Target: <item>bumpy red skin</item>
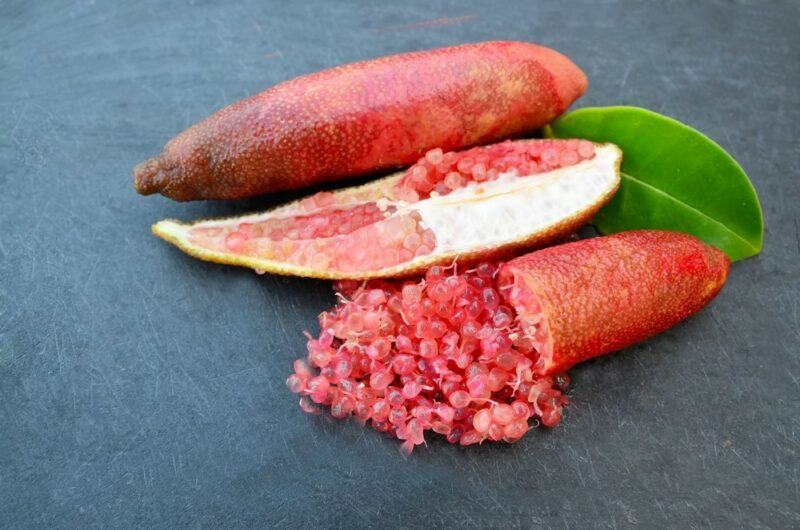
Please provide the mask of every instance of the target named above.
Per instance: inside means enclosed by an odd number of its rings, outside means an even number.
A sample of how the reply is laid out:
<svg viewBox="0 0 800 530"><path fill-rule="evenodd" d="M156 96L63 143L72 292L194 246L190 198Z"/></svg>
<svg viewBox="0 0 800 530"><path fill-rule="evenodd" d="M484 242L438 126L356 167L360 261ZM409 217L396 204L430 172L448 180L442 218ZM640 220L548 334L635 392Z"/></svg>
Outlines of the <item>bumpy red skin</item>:
<svg viewBox="0 0 800 530"><path fill-rule="evenodd" d="M722 287L727 277L730 261L724 253L688 235L663 231L632 231L606 237L584 240L538 251L511 261L500 271L502 275L516 275L539 301L544 319L549 327L551 353L537 370L541 374L559 373L582 361L627 347L665 330L698 311L713 299Z"/></svg>
<svg viewBox="0 0 800 530"><path fill-rule="evenodd" d="M391 56L342 66L291 80L224 108L169 141L160 156L141 163L134 170L135 188L144 195L158 192L175 200L236 199L281 190L291 189L411 164L429 149L440 146L444 151L491 142L534 130L555 118L586 90L587 79L583 72L563 55L544 47L522 42L486 42Z"/></svg>

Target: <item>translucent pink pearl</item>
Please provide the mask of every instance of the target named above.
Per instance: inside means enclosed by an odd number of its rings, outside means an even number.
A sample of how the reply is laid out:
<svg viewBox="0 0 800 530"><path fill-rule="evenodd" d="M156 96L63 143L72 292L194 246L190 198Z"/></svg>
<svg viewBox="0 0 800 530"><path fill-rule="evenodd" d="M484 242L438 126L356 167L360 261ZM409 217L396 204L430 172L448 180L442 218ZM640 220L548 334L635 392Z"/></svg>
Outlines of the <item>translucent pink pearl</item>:
<svg viewBox="0 0 800 530"><path fill-rule="evenodd" d="M469 405L471 398L470 394L462 390L458 390L449 395L449 401L452 406L456 408L463 408Z"/></svg>
<svg viewBox="0 0 800 530"><path fill-rule="evenodd" d="M376 372L371 375L369 379L369 383L372 388L378 390L384 390L391 383L394 378L394 374L389 371L383 371L379 372Z"/></svg>
<svg viewBox="0 0 800 530"><path fill-rule="evenodd" d="M506 425L514 421L516 416L511 406L503 403L499 403L492 408L492 418L494 422L500 425Z"/></svg>
<svg viewBox="0 0 800 530"><path fill-rule="evenodd" d="M472 397L481 397L485 395L488 391L488 386L486 377L482 375L477 375L468 379L467 386L469 393Z"/></svg>
<svg viewBox="0 0 800 530"><path fill-rule="evenodd" d="M580 157L585 159L593 157L595 152L594 146L590 141L582 140L578 142L577 152Z"/></svg>
<svg viewBox="0 0 800 530"><path fill-rule="evenodd" d="M292 374L286 379L286 384L289 390L294 393L301 393L306 387L305 380L296 374Z"/></svg>
<svg viewBox="0 0 800 530"><path fill-rule="evenodd" d="M372 406L371 416L375 420L385 420L388 416L390 412L391 408L385 400L381 399L376 401Z"/></svg>
<svg viewBox="0 0 800 530"><path fill-rule="evenodd" d="M434 165L439 164L443 159L443 152L441 148L436 148L431 150L426 153L425 157L427 161Z"/></svg>
<svg viewBox="0 0 800 530"><path fill-rule="evenodd" d="M241 252L244 248L246 242L246 238L241 234L237 232L235 232L227 235L225 239L225 244L228 249L233 252Z"/></svg>
<svg viewBox="0 0 800 530"><path fill-rule="evenodd" d="M425 358L435 358L438 353L438 346L436 341L432 339L424 339L420 342L419 349L419 355Z"/></svg>
<svg viewBox="0 0 800 530"><path fill-rule="evenodd" d="M397 354L392 362L392 367L395 372L399 375L405 375L409 374L413 372L416 364L414 359L411 355Z"/></svg>
<svg viewBox="0 0 800 530"><path fill-rule="evenodd" d="M415 381L410 381L404 385L402 392L404 397L409 400L413 399L421 393L422 389L422 385Z"/></svg>

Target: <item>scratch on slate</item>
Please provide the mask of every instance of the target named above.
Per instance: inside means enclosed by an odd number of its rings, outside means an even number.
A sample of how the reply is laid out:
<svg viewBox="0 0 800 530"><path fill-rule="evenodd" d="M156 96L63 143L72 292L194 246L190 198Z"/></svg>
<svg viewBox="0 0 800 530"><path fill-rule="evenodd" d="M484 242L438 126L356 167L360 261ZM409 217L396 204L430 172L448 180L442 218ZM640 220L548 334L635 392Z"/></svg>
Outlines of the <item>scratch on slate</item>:
<svg viewBox="0 0 800 530"><path fill-rule="evenodd" d="M757 471L755 467L746 459L734 448L732 446L728 448L749 468L754 471Z"/></svg>
<svg viewBox="0 0 800 530"><path fill-rule="evenodd" d="M8 133L9 137L16 139L15 133L18 127L22 121L26 116L30 105L27 101L22 107L20 111L15 118L17 118L14 124L11 129Z"/></svg>
<svg viewBox="0 0 800 530"><path fill-rule="evenodd" d="M595 467L594 461L591 454L590 449L585 440L584 440L583 444L586 452L586 455L591 472L591 474L594 478L594 482L598 484L598 476L597 471Z"/></svg>
<svg viewBox="0 0 800 530"><path fill-rule="evenodd" d="M160 334L154 323L152 316L152 306L156 304L148 303L153 301L152 293L147 293L142 282L137 282L137 287L139 287L142 302L145 309L145 314L147 321L152 333L152 337L155 343L155 346L159 349L163 348ZM149 297L148 301L145 297Z"/></svg>
<svg viewBox="0 0 800 530"><path fill-rule="evenodd" d="M729 134L727 126L723 125L722 127L722 131L726 139L728 148L730 149L732 147L733 143Z"/></svg>
<svg viewBox="0 0 800 530"><path fill-rule="evenodd" d="M270 307L272 313L281 329L281 333L283 337L287 337L291 336L285 326L281 313L271 297L267 296L266 298L267 302ZM293 303L289 305L291 305L294 309Z"/></svg>
<svg viewBox="0 0 800 530"><path fill-rule="evenodd" d="M448 17L426 20L408 24L402 25L382 27L373 29L374 32L393 32L433 27L462 24L478 17L475 15L462 15L464 16Z"/></svg>
<svg viewBox="0 0 800 530"><path fill-rule="evenodd" d="M789 376L795 384L795 385L800 386L800 381L790 372L789 371Z"/></svg>
<svg viewBox="0 0 800 530"><path fill-rule="evenodd" d="M94 261L84 282L83 289L84 293L86 292L96 270L101 260L102 259L98 256Z"/></svg>
<svg viewBox="0 0 800 530"><path fill-rule="evenodd" d="M47 216L41 215L37 217L37 221L33 228L33 232L38 233L41 224ZM41 211L49 211L53 199L51 196L41 208Z"/></svg>
<svg viewBox="0 0 800 530"><path fill-rule="evenodd" d="M257 370L261 368L260 364L246 368L232 372L222 374L212 377L208 378L209 381L213 381L233 376L239 375Z"/></svg>
<svg viewBox="0 0 800 530"><path fill-rule="evenodd" d="M577 474L577 476L580 482L582 487L586 487L586 482L581 471L581 465L579 459L575 450L571 446L570 450L572 458L571 459L575 464L574 468Z"/></svg>
<svg viewBox="0 0 800 530"><path fill-rule="evenodd" d="M620 90L626 86L628 79L633 67L633 62L629 63L622 77L621 83L619 89L620 87Z"/></svg>
<svg viewBox="0 0 800 530"><path fill-rule="evenodd" d="M721 336L718 334L715 339L720 352L724 355L726 359L730 361L732 359L731 358L721 339ZM712 312L712 314L712 319L714 316Z"/></svg>
<svg viewBox="0 0 800 530"><path fill-rule="evenodd" d="M654 500L655 503L665 520L669 520L669 518L666 513L661 502L656 499L657 500Z"/></svg>
<svg viewBox="0 0 800 530"><path fill-rule="evenodd" d="M188 381L195 389L199 397L205 406L208 407L209 405L208 397L205 390L200 385L195 377L187 371L181 361L174 364L182 374L186 377ZM179 358L183 359L184 357L179 341L175 338L173 340ZM197 411L202 417L206 417L198 408Z"/></svg>
<svg viewBox="0 0 800 530"><path fill-rule="evenodd" d="M284 445L289 453L296 463L301 464L302 462L298 457L294 449L287 441L283 430L281 430L281 438Z"/></svg>
<svg viewBox="0 0 800 530"><path fill-rule="evenodd" d="M51 328L52 334L48 336L48 339L51 335L55 346L58 367L58 371L61 372L63 371L63 365L62 350L58 334L58 330L55 322L51 322Z"/></svg>

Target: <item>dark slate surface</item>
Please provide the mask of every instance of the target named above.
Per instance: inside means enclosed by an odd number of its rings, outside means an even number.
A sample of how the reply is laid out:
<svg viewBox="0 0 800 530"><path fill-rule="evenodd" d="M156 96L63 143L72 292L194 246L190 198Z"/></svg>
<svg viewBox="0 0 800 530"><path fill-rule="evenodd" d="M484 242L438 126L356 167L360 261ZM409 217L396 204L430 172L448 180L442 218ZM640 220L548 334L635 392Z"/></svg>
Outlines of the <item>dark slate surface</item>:
<svg viewBox="0 0 800 530"><path fill-rule="evenodd" d="M234 526L495 526L572 528L595 527L800 527L798 312L800 122L800 7L796 2L618 3L444 2L380 6L373 2L240 2L224 7L208 1L138 2L4 0L0 6L0 453L0 520L5 527ZM333 299L327 283L274 277L198 262L150 236L149 224L163 217L191 218L252 210L276 203L278 197L233 204L181 204L133 193L130 171L135 163L156 153L168 138L221 106L287 78L338 64L395 52L495 38L537 40L567 53L590 74L591 87L579 105L637 104L671 115L704 131L728 149L749 172L762 199L767 228L763 255L734 265L728 286L709 309L656 339L573 370L572 405L558 430L532 432L521 444L463 449L436 441L404 461L394 442L350 424L302 415L283 383L291 362L305 347L301 333Z"/></svg>

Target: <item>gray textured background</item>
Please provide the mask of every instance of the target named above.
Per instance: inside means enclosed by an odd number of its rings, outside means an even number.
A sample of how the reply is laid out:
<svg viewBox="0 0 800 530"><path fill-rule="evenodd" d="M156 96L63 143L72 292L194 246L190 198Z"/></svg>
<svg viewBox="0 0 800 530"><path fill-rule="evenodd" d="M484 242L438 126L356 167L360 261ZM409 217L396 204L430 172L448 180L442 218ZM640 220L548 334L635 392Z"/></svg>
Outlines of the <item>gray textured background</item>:
<svg viewBox="0 0 800 530"><path fill-rule="evenodd" d="M799 204L800 8L797 2L557 2L421 2L416 6L307 0L290 3L250 0L227 6L205 1L136 2L4 0L0 5L0 457L0 524L8 527L310 525L621 527L800 527L798 313ZM260 209L288 196L227 204L179 204L134 194L129 170L141 159L154 155L168 138L219 107L285 79L333 65L408 50L497 38L539 41L567 53L588 72L592 85L580 105L634 104L662 112L696 126L726 147L749 173L761 197L767 225L763 255L734 265L727 287L708 310L652 341L572 370L571 405L559 429L531 432L521 444L463 449L436 440L404 461L395 442L356 425L303 415L283 384L292 360L304 351L303 329L315 329L315 315L333 301L328 283L273 277L195 261L149 235L149 224L163 217L191 218Z"/></svg>

